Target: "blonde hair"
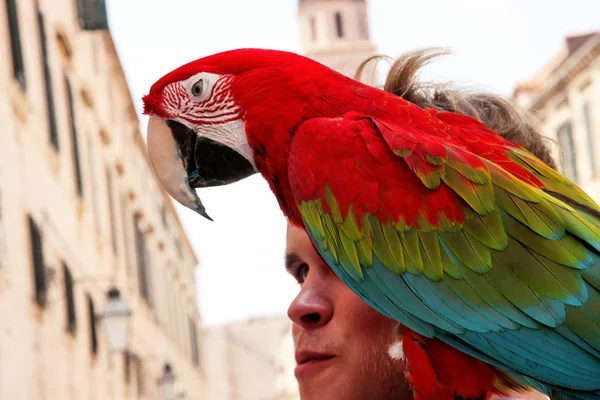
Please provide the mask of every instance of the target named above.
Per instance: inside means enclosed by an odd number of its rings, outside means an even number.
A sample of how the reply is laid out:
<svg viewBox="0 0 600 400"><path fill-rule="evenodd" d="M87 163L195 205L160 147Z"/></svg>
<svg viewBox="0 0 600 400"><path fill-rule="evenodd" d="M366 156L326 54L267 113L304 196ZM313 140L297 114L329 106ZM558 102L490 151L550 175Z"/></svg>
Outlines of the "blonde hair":
<svg viewBox="0 0 600 400"><path fill-rule="evenodd" d="M491 129L508 140L525 148L552 168L557 169L556 163L551 154L550 139L542 135L536 122L531 114L519 110L513 102L497 94L464 90L452 87L448 84L422 83L417 81L416 77L418 72L435 57L451 53L445 49L429 48L408 52L393 61L388 72L383 86L383 90L393 93L425 109L433 108L439 111L448 111L466 115L478 120ZM389 57L377 55L367 58L358 68L354 77L359 81L369 63L385 60L392 61Z"/></svg>

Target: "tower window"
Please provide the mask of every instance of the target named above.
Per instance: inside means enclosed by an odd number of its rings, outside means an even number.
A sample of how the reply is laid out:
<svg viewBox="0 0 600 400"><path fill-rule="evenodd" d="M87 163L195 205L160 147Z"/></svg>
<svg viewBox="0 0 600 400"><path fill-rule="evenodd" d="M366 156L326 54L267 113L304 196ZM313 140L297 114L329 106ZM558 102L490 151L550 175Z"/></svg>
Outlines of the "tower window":
<svg viewBox="0 0 600 400"><path fill-rule="evenodd" d="M577 182L577 175L576 158L574 141L572 133L572 126L570 121L567 121L559 127L557 134L557 138L560 148L563 153L562 173L572 181Z"/></svg>
<svg viewBox="0 0 600 400"><path fill-rule="evenodd" d="M311 17L309 22L310 26L311 39L313 42L317 40L317 36L316 21L315 17Z"/></svg>
<svg viewBox="0 0 600 400"><path fill-rule="evenodd" d="M343 36L343 25L342 16L340 12L336 12L335 15L335 21L337 37L342 38Z"/></svg>

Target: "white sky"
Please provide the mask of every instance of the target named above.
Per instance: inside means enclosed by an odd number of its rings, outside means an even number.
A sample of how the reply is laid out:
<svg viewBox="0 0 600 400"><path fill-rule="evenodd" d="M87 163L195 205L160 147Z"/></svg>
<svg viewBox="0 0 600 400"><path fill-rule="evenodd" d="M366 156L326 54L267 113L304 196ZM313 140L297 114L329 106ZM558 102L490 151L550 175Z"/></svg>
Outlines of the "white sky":
<svg viewBox="0 0 600 400"><path fill-rule="evenodd" d="M392 56L420 47L443 46L451 48L455 55L442 58L427 68L424 78L477 86L509 95L516 83L528 79L548 61L562 45L564 36L600 29L600 0L513 0L493 1L471 0L368 0L371 36L380 53ZM210 223L189 210L178 207L184 225L200 261L197 277L200 310L205 324L210 325L264 315L283 314L298 290L296 283L285 272L283 264L285 221L272 194L261 177L255 176L227 187L200 190L199 194L215 222ZM110 27L138 110L141 111L141 98L158 78L184 63L216 52L243 47L270 48L301 52L297 16L297 0L108 0ZM144 131L148 119L140 114Z"/></svg>

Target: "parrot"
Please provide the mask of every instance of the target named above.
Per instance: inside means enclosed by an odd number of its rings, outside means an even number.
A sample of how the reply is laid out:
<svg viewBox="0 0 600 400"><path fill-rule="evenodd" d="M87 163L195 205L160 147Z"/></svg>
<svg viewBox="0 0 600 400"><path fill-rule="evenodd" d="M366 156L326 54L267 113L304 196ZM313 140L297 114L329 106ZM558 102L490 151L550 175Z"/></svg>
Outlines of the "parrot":
<svg viewBox="0 0 600 400"><path fill-rule="evenodd" d="M380 313L396 321L405 359L404 370L416 400L448 400L457 397L482 399L516 390L532 390L566 399L600 399L600 207L579 186L522 147L507 140L473 118L456 113L421 108L402 97L352 79L308 57L282 50L242 48L215 53L189 62L160 77L143 97L143 114L148 116L147 149L151 167L161 185L175 201L212 221L196 191L201 188L228 185L258 173L265 179L289 223L306 231L324 263L358 296Z"/></svg>

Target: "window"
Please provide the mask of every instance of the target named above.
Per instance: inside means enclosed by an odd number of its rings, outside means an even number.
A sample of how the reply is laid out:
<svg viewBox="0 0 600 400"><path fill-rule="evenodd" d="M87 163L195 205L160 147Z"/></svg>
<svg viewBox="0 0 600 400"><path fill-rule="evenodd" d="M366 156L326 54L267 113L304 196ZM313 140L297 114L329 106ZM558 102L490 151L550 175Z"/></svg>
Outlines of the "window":
<svg viewBox="0 0 600 400"><path fill-rule="evenodd" d="M573 139L571 122L567 121L558 128L557 135L557 140L563 155L562 166L562 173L568 178L574 182L577 182L577 176L576 159L574 143Z"/></svg>
<svg viewBox="0 0 600 400"><path fill-rule="evenodd" d="M342 16L340 12L336 12L335 15L335 21L337 37L340 38L344 37L343 36L343 31Z"/></svg>
<svg viewBox="0 0 600 400"><path fill-rule="evenodd" d="M65 74L65 80L66 86L69 117L71 132L72 147L75 178L77 192L79 196L83 196L83 187L80 160L77 128L75 120L75 112L72 88L69 78Z"/></svg>
<svg viewBox="0 0 600 400"><path fill-rule="evenodd" d="M199 359L199 355L198 342L196 325L194 320L191 316L189 319L190 336L191 342L191 356L193 365L198 366L200 362Z"/></svg>
<svg viewBox="0 0 600 400"><path fill-rule="evenodd" d="M368 39L369 35L368 28L368 22L366 12L363 10L361 10L358 15L359 21L359 34L361 39Z"/></svg>
<svg viewBox="0 0 600 400"><path fill-rule="evenodd" d="M90 345L90 351L92 356L96 356L98 349L97 335L96 324L96 317L95 308L93 300L89 294L87 295L88 311L89 323Z"/></svg>
<svg viewBox="0 0 600 400"><path fill-rule="evenodd" d="M109 211L109 219L111 235L111 242L113 253L118 256L117 234L115 214L115 206L113 196L112 177L109 168L105 168L105 172L107 185L108 207Z"/></svg>
<svg viewBox="0 0 600 400"><path fill-rule="evenodd" d="M181 259L183 259L183 251L181 241L179 238L175 238L174 241L178 256Z"/></svg>
<svg viewBox="0 0 600 400"><path fill-rule="evenodd" d="M129 384L131 380L131 375L132 357L130 353L131 352L124 352L123 357L124 368L123 366L124 374L124 379L126 384Z"/></svg>
<svg viewBox="0 0 600 400"><path fill-rule="evenodd" d="M590 107L589 102L586 102L583 107L583 114L586 132L587 144L588 150L588 154L590 161L591 170L593 175L597 174L599 167L596 154L595 153L595 148L594 132L592 126L591 110Z"/></svg>
<svg viewBox="0 0 600 400"><path fill-rule="evenodd" d="M137 395L139 396L145 394L146 390L145 389L145 368L143 363L141 359L137 358L136 359L136 375Z"/></svg>
<svg viewBox="0 0 600 400"><path fill-rule="evenodd" d="M108 21L105 0L76 0L77 9L80 27L84 30L104 30L108 29Z"/></svg>
<svg viewBox="0 0 600 400"><path fill-rule="evenodd" d="M161 217L163 226L167 231L169 228L169 226L167 216L166 206L163 204L160 209Z"/></svg>
<svg viewBox="0 0 600 400"><path fill-rule="evenodd" d="M18 17L18 12L16 4L16 0L6 0L6 8L8 20L8 29L10 37L10 41L12 57L13 71L13 76L19 83L22 89L26 91L26 83L24 67L24 63L21 45Z"/></svg>
<svg viewBox="0 0 600 400"><path fill-rule="evenodd" d="M74 283L73 277L67 265L63 262L63 268L64 282L66 303L67 325L67 332L74 336L76 331L76 319L75 304L74 293L73 289Z"/></svg>
<svg viewBox="0 0 600 400"><path fill-rule="evenodd" d="M311 37L311 39L313 42L317 41L317 32L316 21L315 17L311 17L309 21Z"/></svg>
<svg viewBox="0 0 600 400"><path fill-rule="evenodd" d="M137 260L138 272L138 284L141 297L145 299L150 304L151 302L149 289L150 285L150 280L146 244L146 240L144 234L141 230L139 224L139 217L136 217L134 222L135 236Z"/></svg>
<svg viewBox="0 0 600 400"><path fill-rule="evenodd" d="M37 12L42 61L42 65L45 84L45 93L47 112L49 133L50 135L50 142L55 150L59 150L59 143L57 125L56 121L55 106L53 95L52 85L47 46L44 17L38 5Z"/></svg>
<svg viewBox="0 0 600 400"><path fill-rule="evenodd" d="M35 300L39 306L44 307L47 299L47 290L45 276L45 270L43 252L43 244L40 230L37 224L33 218L30 216L28 217L29 227L31 248L33 271L35 295Z"/></svg>

